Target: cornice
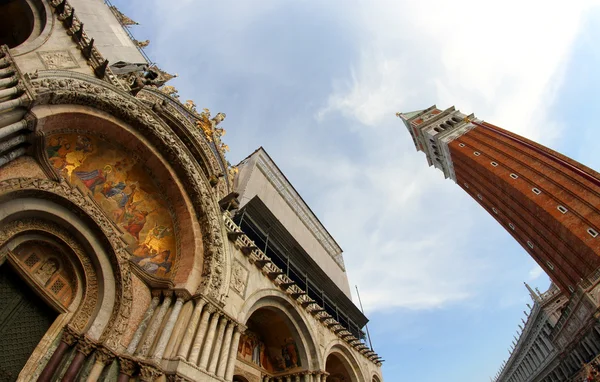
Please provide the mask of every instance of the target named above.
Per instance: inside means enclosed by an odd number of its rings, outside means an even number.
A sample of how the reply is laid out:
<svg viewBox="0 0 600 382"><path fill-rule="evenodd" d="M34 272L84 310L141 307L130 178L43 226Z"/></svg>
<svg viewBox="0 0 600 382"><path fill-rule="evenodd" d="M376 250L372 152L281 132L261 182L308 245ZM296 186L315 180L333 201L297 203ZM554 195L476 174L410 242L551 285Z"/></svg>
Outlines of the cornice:
<svg viewBox="0 0 600 382"><path fill-rule="evenodd" d="M259 150L256 154L256 166L265 176L273 186L278 193L287 203L307 228L328 253L333 260L345 271L345 267L342 255L342 250L318 219L295 190L276 165L264 150Z"/></svg>

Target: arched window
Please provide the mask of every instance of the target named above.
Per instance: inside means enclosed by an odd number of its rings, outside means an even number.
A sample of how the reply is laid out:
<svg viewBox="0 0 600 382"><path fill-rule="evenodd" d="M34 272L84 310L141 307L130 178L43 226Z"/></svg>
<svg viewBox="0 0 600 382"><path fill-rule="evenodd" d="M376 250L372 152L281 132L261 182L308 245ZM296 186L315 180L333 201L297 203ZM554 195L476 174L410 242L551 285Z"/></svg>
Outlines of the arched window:
<svg viewBox="0 0 600 382"><path fill-rule="evenodd" d="M439 127L434 127L434 131L439 132L437 133L441 132L441 129Z"/></svg>
<svg viewBox="0 0 600 382"><path fill-rule="evenodd" d="M10 49L18 46L27 40L33 31L34 25L34 15L32 10L26 0L4 0L0 2L0 45L7 45Z"/></svg>

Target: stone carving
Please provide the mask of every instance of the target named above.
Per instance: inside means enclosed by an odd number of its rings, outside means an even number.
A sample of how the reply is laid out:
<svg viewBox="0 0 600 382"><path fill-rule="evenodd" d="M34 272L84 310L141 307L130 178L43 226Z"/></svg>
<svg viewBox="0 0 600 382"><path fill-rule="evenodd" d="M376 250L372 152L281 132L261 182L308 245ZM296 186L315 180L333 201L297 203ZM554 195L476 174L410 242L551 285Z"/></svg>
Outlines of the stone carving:
<svg viewBox="0 0 600 382"><path fill-rule="evenodd" d="M131 378L133 376L137 369L136 362L132 359L126 356L119 356L118 359L120 367L120 373L127 375Z"/></svg>
<svg viewBox="0 0 600 382"><path fill-rule="evenodd" d="M151 364L145 363L140 363L140 381L147 382L153 382L160 377L163 373L157 366Z"/></svg>
<svg viewBox="0 0 600 382"><path fill-rule="evenodd" d="M122 25L127 27L130 26L134 25L138 25L140 24L134 21L130 18L125 15L121 12L119 10L116 6L110 6L110 8L115 15L117 19Z"/></svg>
<svg viewBox="0 0 600 382"><path fill-rule="evenodd" d="M134 42L138 47L143 48L148 46L150 42L151 41L147 39L147 40L142 41L134 40Z"/></svg>
<svg viewBox="0 0 600 382"><path fill-rule="evenodd" d="M77 62L70 52L66 50L60 50L56 51L38 52L37 53L40 59L46 68L50 70L59 69L63 69L78 68L79 66Z"/></svg>
<svg viewBox="0 0 600 382"><path fill-rule="evenodd" d="M178 91L174 86L168 85L163 85L159 90L163 93L171 97L178 99L179 97Z"/></svg>
<svg viewBox="0 0 600 382"><path fill-rule="evenodd" d="M248 271L240 262L236 260L233 264L232 267L231 288L243 297L244 297L246 286L247 285Z"/></svg>
<svg viewBox="0 0 600 382"><path fill-rule="evenodd" d="M58 269L58 263L54 258L50 258L39 268L35 271L34 275L44 286Z"/></svg>
<svg viewBox="0 0 600 382"><path fill-rule="evenodd" d="M166 124L140 101L115 89L109 84L91 77L70 72L63 77L58 76L56 72L48 73L41 72L38 77L30 80L37 94L35 104L75 104L94 107L107 112L130 124L149 139L163 154L165 158L172 164L184 183L195 208L200 224L205 245L203 277L198 291L220 302L224 300L227 286L224 282L226 259L221 219L217 203L200 169L197 161L192 158L188 150ZM104 216L101 221L109 223ZM122 242L118 250L122 249Z"/></svg>
<svg viewBox="0 0 600 382"><path fill-rule="evenodd" d="M178 133L178 136L191 151L195 158L202 158L199 162L207 178L216 177L226 170L226 163L220 155L215 155L216 147L213 142L209 142L204 133L197 126L199 115L190 111L178 102L163 96L163 88L169 90L167 85L157 92L151 87L147 88L136 97L153 104L161 116L165 116L171 120L176 120L185 132L184 134ZM225 196L230 192L233 181L230 178L230 183L220 182L217 189L219 195L219 199Z"/></svg>
<svg viewBox="0 0 600 382"><path fill-rule="evenodd" d="M78 340L79 339L79 335L75 332L75 330L68 326L67 325L64 329L61 339L61 341L70 346L74 345Z"/></svg>
<svg viewBox="0 0 600 382"><path fill-rule="evenodd" d="M77 342L76 347L77 351L83 354L87 357L90 354L97 348L97 344L88 338L84 336Z"/></svg>
<svg viewBox="0 0 600 382"><path fill-rule="evenodd" d="M123 241L111 222L95 203L81 193L78 189L72 188L65 182L59 183L49 180L43 180L28 178L15 178L0 182L0 195L16 191L27 191L45 199L62 201L66 199L81 209L72 209L76 213L83 213L85 218L91 217L103 232L104 236L115 253L110 259L115 272L116 291L114 309L105 331L100 339L110 348L116 349L120 339L126 328L130 313L132 297L131 286L131 273L128 260L130 256ZM71 324L75 330L81 333L85 330L96 307L98 295L98 282L96 272L91 260L75 239L55 225L39 220L29 219L9 223L6 228L0 234L0 247L10 238L21 231L36 229L52 233L67 243L81 261L86 278L86 288L83 299L78 310L72 320Z"/></svg>
<svg viewBox="0 0 600 382"><path fill-rule="evenodd" d="M96 358L96 362L98 362L104 365L106 365L112 361L115 357L115 355L111 350L106 348L102 346L99 346L95 354Z"/></svg>

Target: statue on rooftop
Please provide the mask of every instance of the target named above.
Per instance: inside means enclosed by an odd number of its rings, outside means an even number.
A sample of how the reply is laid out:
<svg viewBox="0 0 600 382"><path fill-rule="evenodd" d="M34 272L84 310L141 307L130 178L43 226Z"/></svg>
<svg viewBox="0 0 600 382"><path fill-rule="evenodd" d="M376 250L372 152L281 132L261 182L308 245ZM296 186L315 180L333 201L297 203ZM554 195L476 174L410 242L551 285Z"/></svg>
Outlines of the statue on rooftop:
<svg viewBox="0 0 600 382"><path fill-rule="evenodd" d="M148 46L150 42L151 41L147 39L147 40L142 41L136 40L134 40L134 42L138 47L143 48Z"/></svg>
<svg viewBox="0 0 600 382"><path fill-rule="evenodd" d="M116 6L110 6L110 8L113 12L117 19L123 26L127 27L133 25L138 25L140 24L136 22L122 13Z"/></svg>

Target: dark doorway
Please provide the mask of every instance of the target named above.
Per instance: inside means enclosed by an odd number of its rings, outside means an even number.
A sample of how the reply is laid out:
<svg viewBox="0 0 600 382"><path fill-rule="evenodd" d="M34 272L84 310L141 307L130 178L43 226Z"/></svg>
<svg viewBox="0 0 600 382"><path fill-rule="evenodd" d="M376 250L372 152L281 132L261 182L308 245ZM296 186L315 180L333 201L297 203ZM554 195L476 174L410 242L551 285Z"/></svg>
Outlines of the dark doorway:
<svg viewBox="0 0 600 382"><path fill-rule="evenodd" d="M51 308L37 295L32 291L30 287L7 266L7 265L0 266L0 382L16 381L19 373L29 358L31 354L51 325L57 316L56 312Z"/></svg>

